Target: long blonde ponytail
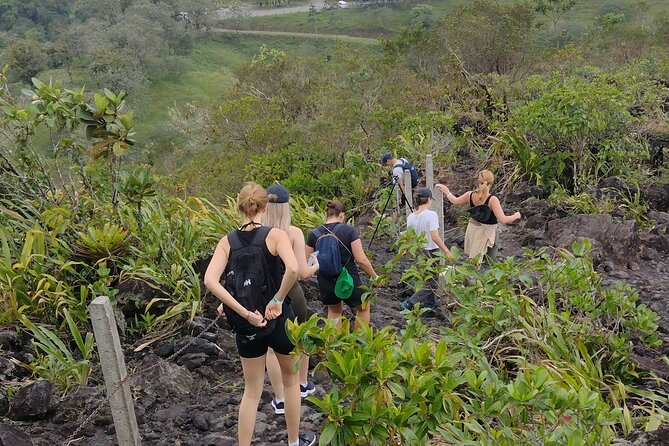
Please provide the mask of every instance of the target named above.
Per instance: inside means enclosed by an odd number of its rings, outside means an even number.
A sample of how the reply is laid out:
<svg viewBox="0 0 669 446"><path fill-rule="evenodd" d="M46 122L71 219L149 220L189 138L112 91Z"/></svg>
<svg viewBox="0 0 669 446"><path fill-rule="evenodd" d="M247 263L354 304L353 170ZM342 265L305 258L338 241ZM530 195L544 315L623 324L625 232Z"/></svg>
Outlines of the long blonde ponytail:
<svg viewBox="0 0 669 446"><path fill-rule="evenodd" d="M492 172L488 170L483 170L478 173L477 178L477 187L474 192L478 195L478 200L482 202L488 197L490 193L490 189L494 181L494 176Z"/></svg>

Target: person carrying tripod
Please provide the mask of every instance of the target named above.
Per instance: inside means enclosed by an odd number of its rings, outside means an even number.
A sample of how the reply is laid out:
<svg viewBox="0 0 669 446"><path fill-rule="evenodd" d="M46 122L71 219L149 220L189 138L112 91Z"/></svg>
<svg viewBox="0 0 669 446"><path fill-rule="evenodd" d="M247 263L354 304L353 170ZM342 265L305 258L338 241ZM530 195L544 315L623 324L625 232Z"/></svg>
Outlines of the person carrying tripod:
<svg viewBox="0 0 669 446"><path fill-rule="evenodd" d="M400 197L402 197L402 204L406 204L406 192L404 189L404 171L407 170L411 173L411 186L414 190L418 185L420 177L414 166L409 161L404 158L395 158L389 153L382 155L381 164L392 168L390 173L394 184L398 185ZM398 196L398 202L400 201Z"/></svg>

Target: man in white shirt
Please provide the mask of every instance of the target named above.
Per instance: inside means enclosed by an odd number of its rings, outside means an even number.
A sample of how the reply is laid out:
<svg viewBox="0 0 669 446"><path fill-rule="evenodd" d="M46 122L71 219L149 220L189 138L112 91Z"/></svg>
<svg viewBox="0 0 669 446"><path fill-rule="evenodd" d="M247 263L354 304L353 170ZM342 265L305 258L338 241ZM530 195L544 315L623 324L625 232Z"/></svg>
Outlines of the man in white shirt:
<svg viewBox="0 0 669 446"><path fill-rule="evenodd" d="M418 234L424 234L427 240L424 246L427 256L431 257L441 250L447 257L452 258L452 253L445 245L439 234L439 223L437 213L429 209L433 199L431 190L427 188L418 188L414 197L414 203L417 207L413 213L408 216L407 221L407 227L412 229ZM425 282L423 288L415 293L408 299L400 303L402 309L412 309L415 304L419 304L424 307L435 308L439 305L436 298L435 290L437 286L437 281L433 278Z"/></svg>

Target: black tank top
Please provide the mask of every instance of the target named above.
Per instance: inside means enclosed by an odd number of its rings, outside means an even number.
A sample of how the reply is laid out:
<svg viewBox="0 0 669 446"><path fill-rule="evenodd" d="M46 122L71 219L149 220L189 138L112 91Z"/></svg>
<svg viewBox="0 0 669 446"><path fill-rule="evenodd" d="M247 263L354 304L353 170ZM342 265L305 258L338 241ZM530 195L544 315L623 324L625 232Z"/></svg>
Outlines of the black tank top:
<svg viewBox="0 0 669 446"><path fill-rule="evenodd" d="M483 221L480 221L480 223L485 224L496 224L499 222L490 208L490 216L487 220ZM470 209L476 207L473 202L472 197L474 192L472 191L469 198ZM485 206L489 207L489 202L493 195L489 195L488 197L482 205L477 205L480 206Z"/></svg>
<svg viewBox="0 0 669 446"><path fill-rule="evenodd" d="M269 275L272 279L277 289L277 291L280 286L283 273L282 262L279 256L273 255L269 250L265 241L262 246L262 250L269 269ZM259 228L260 227L256 227L250 231L245 231L237 230L237 234L241 242L247 247L252 242L255 235Z"/></svg>

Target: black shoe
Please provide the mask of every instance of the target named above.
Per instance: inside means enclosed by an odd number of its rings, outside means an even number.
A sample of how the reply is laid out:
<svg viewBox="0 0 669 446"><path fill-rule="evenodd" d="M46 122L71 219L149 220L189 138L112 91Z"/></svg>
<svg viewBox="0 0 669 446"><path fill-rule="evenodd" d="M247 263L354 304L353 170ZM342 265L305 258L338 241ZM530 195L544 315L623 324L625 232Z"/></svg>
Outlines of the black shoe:
<svg viewBox="0 0 669 446"><path fill-rule="evenodd" d="M300 385L300 389L301 397L304 398L315 393L316 390L313 381L309 380L308 380L306 385L304 387L301 383Z"/></svg>
<svg viewBox="0 0 669 446"><path fill-rule="evenodd" d="M299 438L299 445L302 446L311 446L315 445L316 441L316 435L312 432L305 432L301 434L300 434L298 438Z"/></svg>
<svg viewBox="0 0 669 446"><path fill-rule="evenodd" d="M273 408L275 412L275 414L285 414L285 405L284 401L277 401L276 399L272 399L271 405Z"/></svg>

